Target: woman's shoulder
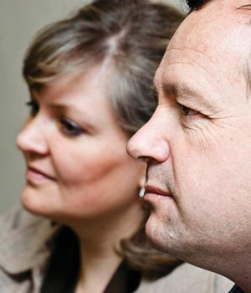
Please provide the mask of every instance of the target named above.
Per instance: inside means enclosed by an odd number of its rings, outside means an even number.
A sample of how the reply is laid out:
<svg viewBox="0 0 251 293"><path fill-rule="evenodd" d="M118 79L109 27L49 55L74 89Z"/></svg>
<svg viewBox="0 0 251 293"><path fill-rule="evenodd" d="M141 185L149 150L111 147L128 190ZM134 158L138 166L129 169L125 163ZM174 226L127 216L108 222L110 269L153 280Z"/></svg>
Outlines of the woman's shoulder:
<svg viewBox="0 0 251 293"><path fill-rule="evenodd" d="M213 293L228 292L233 285L231 281L224 277L203 269L194 266L186 263L183 263L177 267L169 274L155 281L151 281L143 280L141 285L135 293L154 293L152 292L164 293L168 291L170 292L181 293L193 292L194 293Z"/></svg>
<svg viewBox="0 0 251 293"><path fill-rule="evenodd" d="M6 231L8 233L12 231L16 231L32 227L43 225L48 221L40 217L31 214L25 210L20 206L15 206L0 215L0 235L4 235Z"/></svg>

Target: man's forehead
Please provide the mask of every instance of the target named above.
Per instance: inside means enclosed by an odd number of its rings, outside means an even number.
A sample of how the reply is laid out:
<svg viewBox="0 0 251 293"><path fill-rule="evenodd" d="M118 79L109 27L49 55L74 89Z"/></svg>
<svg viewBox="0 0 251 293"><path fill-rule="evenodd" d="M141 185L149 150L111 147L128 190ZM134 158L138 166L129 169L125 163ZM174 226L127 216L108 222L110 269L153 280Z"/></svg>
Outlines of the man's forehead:
<svg viewBox="0 0 251 293"><path fill-rule="evenodd" d="M200 77L200 82L202 78L208 80L213 79L213 83L220 83L225 76L229 81L234 83L242 78L243 69L245 69L247 64L246 60L248 59L251 50L250 46L251 36L251 9L247 9L242 5L247 5L251 4L251 0L247 1L231 0L213 0L200 10L192 12L183 22L175 34L168 47L165 55L160 65L155 77L156 88L159 90L163 82L172 83L174 76L179 76L180 82L184 77L187 80L190 75L189 69L193 67ZM182 73L183 77L179 75Z"/></svg>
<svg viewBox="0 0 251 293"><path fill-rule="evenodd" d="M190 11L196 10L197 8L197 10L200 9L205 6L208 2L212 2L212 0L195 0L197 1L191 0L186 0L187 3L190 9ZM249 5L249 1L242 1L240 2L244 2L244 5ZM245 3L247 2L247 4Z"/></svg>
<svg viewBox="0 0 251 293"><path fill-rule="evenodd" d="M248 25L251 26L251 0L210 0L203 8L194 11L190 14L187 17L180 26L174 36L174 37L170 43L170 47L173 43L173 42L182 37L182 41L186 42L186 46L189 46L189 42L193 42L198 35L202 42L208 40L220 38L221 40L221 36L225 34L230 33L244 25Z"/></svg>
<svg viewBox="0 0 251 293"><path fill-rule="evenodd" d="M195 63L199 53L204 58L214 63L229 62L228 60L238 60L250 55L251 27L251 5L250 10L243 7L251 1L225 0L226 1L213 0L200 10L192 12L183 22L175 34L168 47L165 55L162 61L162 67L173 62L179 62L183 59L187 58L191 61L194 52ZM237 3L241 3L241 8ZM180 50L182 53L178 54Z"/></svg>
<svg viewBox="0 0 251 293"><path fill-rule="evenodd" d="M224 10L228 10L229 8L229 11L234 10L241 8L249 8L247 7L251 5L251 0L198 0L197 3L192 3L195 1L191 0L191 11L199 11L205 8L208 8L216 11L214 12L221 12ZM187 0L188 6L189 4L189 0Z"/></svg>

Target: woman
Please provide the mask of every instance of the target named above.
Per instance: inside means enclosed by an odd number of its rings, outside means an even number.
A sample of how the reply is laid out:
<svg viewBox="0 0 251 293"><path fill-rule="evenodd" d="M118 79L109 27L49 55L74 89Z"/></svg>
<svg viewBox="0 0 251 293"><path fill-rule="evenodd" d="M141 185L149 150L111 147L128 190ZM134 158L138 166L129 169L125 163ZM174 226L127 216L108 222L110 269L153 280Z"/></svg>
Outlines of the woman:
<svg viewBox="0 0 251 293"><path fill-rule="evenodd" d="M22 196L22 205L31 213L44 217L50 220L33 217L19 210L3 217L10 226L7 232L2 234L3 251L9 251L0 262L2 269L0 276L1 292L40 292L45 293L120 292L154 292L157 281L149 283L149 279L157 279L168 273L181 262L150 248L146 241L143 227L149 211L137 197L144 184L144 166L130 158L126 152L126 144L129 138L150 118L155 106L151 84L156 70L169 40L183 17L179 12L165 5L155 4L142 0L99 0L82 8L72 17L48 26L37 36L28 51L24 63L24 76L29 88L31 98L27 104L30 108L30 115L23 129L17 139L17 145L23 153L27 164L26 183Z"/></svg>

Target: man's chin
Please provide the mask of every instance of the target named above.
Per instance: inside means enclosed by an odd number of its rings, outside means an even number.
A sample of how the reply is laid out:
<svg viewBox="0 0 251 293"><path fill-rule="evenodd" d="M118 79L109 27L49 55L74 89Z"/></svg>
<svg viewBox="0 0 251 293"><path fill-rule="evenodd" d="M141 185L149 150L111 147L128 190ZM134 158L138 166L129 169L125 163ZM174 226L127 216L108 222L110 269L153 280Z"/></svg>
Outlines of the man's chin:
<svg viewBox="0 0 251 293"><path fill-rule="evenodd" d="M162 225L164 225L158 221L155 216L151 214L146 224L146 232L147 238L150 244L156 249L160 251L167 252L168 250L166 246L166 242L165 240L164 233L162 233L163 229Z"/></svg>

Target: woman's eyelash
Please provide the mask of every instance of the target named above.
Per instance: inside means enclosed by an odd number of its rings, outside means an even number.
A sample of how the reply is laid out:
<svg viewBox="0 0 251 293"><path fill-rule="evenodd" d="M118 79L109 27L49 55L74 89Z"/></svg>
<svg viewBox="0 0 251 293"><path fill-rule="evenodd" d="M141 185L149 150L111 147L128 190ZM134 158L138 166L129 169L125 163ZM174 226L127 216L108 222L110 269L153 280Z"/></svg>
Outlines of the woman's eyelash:
<svg viewBox="0 0 251 293"><path fill-rule="evenodd" d="M32 100L31 100L27 102L26 103L26 107L27 105L30 109L30 115L33 116L34 116L38 113L39 109L39 105L36 101Z"/></svg>
<svg viewBox="0 0 251 293"><path fill-rule="evenodd" d="M60 126L63 133L68 136L73 137L74 137L78 136L84 132L85 132L83 128L79 127L76 123L66 118L63 117L59 119ZM30 116L35 116L39 111L39 105L35 100L31 100L27 102L26 101L26 105L30 110Z"/></svg>
<svg viewBox="0 0 251 293"><path fill-rule="evenodd" d="M81 135L84 131L84 129L80 127L74 122L66 118L61 118L60 121L61 126L62 130L63 133L68 136L75 137Z"/></svg>

